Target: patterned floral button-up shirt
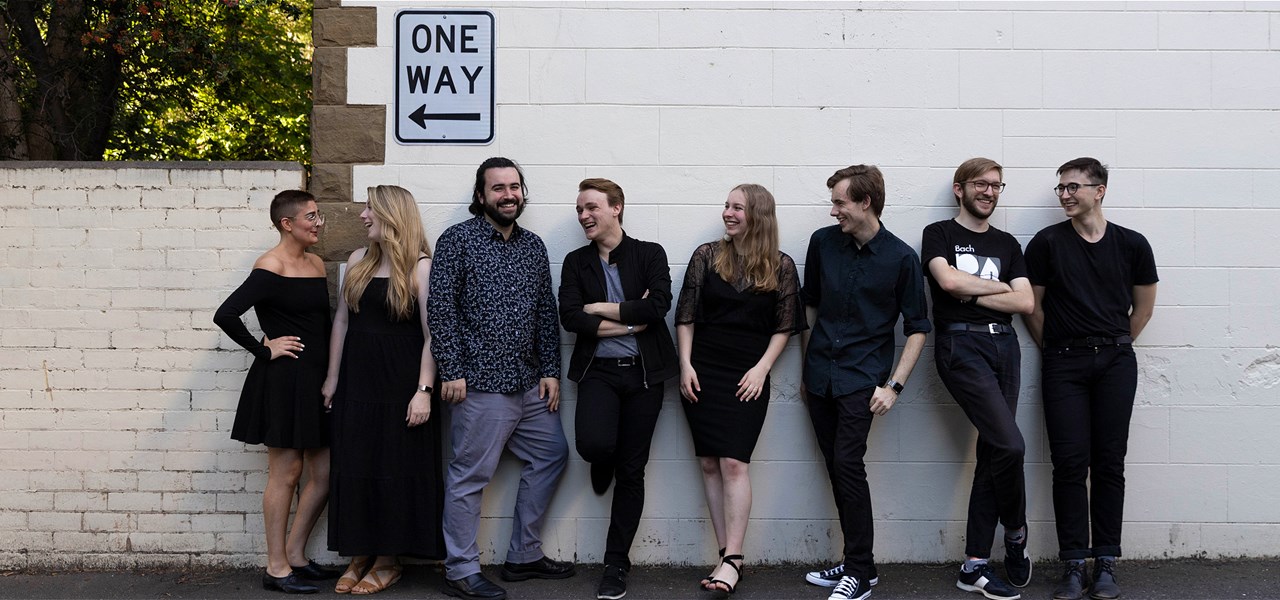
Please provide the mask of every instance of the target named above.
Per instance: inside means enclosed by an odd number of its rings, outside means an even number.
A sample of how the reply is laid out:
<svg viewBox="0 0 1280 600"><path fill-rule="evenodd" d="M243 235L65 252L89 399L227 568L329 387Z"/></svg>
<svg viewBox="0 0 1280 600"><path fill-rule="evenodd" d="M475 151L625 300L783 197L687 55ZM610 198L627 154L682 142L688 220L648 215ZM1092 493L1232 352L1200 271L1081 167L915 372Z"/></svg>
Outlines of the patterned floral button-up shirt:
<svg viewBox="0 0 1280 600"><path fill-rule="evenodd" d="M555 296L552 290L549 262L545 245L537 235L516 225L507 240L482 215L449 227L438 240L430 278L428 317L432 338L432 350L442 382L465 378L469 388L492 393L520 393L535 387L540 378L560 377L561 367L559 326Z"/></svg>

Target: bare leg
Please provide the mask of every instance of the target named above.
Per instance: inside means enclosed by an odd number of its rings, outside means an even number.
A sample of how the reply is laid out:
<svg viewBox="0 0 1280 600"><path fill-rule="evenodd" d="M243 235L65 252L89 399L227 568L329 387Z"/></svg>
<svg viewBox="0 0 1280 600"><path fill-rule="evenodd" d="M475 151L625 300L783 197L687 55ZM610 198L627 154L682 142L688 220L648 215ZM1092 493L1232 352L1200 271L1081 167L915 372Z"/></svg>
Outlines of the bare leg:
<svg viewBox="0 0 1280 600"><path fill-rule="evenodd" d="M705 495L718 547L725 547L726 541L723 483L719 459L715 457L699 457L699 462L703 479Z"/></svg>
<svg viewBox="0 0 1280 600"><path fill-rule="evenodd" d="M726 549L726 556L741 555L746 531L749 521L752 498L749 476L749 464L730 458L720 458L719 469L723 483L724 512L726 535L724 542ZM716 569L714 578L736 586L740 573L732 567L722 564ZM715 584L715 588L726 591L730 589L722 584ZM739 568L742 561L738 561Z"/></svg>
<svg viewBox="0 0 1280 600"><path fill-rule="evenodd" d="M300 493L292 527L287 537L286 554L290 565L305 566L308 562L306 547L313 528L326 504L329 488L329 448L324 448L304 450L304 466L307 473L307 482Z"/></svg>
<svg viewBox="0 0 1280 600"><path fill-rule="evenodd" d="M302 471L303 461L302 451L296 449L268 448L268 480L263 496L263 513L267 547L267 573L274 577L285 577L292 571L286 552L286 534L291 504Z"/></svg>

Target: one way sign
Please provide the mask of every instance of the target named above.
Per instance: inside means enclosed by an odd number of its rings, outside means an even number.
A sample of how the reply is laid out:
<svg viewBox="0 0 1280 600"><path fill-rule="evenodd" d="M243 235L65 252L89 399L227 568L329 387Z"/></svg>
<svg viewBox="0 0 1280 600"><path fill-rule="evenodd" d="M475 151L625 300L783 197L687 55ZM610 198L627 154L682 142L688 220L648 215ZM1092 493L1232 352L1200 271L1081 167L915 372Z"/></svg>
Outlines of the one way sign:
<svg viewBox="0 0 1280 600"><path fill-rule="evenodd" d="M400 144L491 143L494 136L494 17L489 11L446 11L404 10L396 15L395 136Z"/></svg>

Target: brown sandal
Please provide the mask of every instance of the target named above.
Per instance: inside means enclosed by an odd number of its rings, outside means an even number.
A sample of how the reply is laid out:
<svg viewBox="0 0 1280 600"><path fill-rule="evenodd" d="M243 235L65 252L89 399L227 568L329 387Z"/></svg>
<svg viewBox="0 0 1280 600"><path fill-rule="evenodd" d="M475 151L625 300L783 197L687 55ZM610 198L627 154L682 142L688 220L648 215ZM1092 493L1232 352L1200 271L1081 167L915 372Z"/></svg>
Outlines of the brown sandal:
<svg viewBox="0 0 1280 600"><path fill-rule="evenodd" d="M371 561L371 557L357 557L353 559L347 569L337 581L333 592L339 594L345 594L351 592L353 587L357 584L364 575L367 568Z"/></svg>
<svg viewBox="0 0 1280 600"><path fill-rule="evenodd" d="M398 564L389 564L391 565L375 566L366 574L364 578L351 589L351 593L355 595L368 595L382 591L392 586L402 577L402 567ZM380 573L391 573L385 580ZM371 578L373 583L368 583Z"/></svg>

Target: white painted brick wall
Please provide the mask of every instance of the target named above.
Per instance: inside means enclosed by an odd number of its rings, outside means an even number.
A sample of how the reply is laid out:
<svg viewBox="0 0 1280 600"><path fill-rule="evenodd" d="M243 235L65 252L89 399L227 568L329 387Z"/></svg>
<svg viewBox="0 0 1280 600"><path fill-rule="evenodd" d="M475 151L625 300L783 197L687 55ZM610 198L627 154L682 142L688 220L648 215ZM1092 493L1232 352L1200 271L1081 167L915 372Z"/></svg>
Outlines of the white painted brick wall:
<svg viewBox="0 0 1280 600"><path fill-rule="evenodd" d="M127 567L145 565L185 566L197 554L210 564L252 563L259 549L260 495L244 493L246 474L265 470L265 454L228 439L230 417L247 362L243 352L221 336L211 321L212 310L243 277L255 255L275 241L265 209L277 189L305 184L298 166L201 168L181 166L33 165L10 163L0 167L0 181L5 181L0 237L5 256L0 277L0 447L4 451L0 512L5 550L0 556L4 568L31 566ZM245 534L220 548L217 534ZM219 261L223 251L240 253L234 265ZM225 492L245 494L251 501L222 500Z"/></svg>
<svg viewBox="0 0 1280 600"><path fill-rule="evenodd" d="M663 3L620 3L603 6L514 2L493 8L498 27L498 132L493 145L475 147L399 146L388 131L385 164L354 167L354 196L375 183L398 183L417 195L431 235L464 218L474 166L489 155L507 155L525 165L534 200L522 221L546 239L553 263L583 242L571 209L578 179L594 176L613 178L628 191L628 233L666 245L678 287L690 251L719 233L718 209L731 186L748 180L768 186L778 199L784 250L802 261L809 232L829 223L825 178L836 168L858 162L879 164L886 174L889 200L884 219L890 229L917 247L923 225L955 214L949 181L957 163L976 155L1004 163L1009 189L993 221L1026 243L1037 230L1062 218L1051 191L1057 165L1080 155L1096 156L1112 166L1108 216L1149 236L1163 277L1155 317L1140 343L1141 382L1131 432L1125 553L1132 556L1275 555L1280 547L1260 538L1280 533L1271 499L1280 494L1280 459L1265 428L1278 417L1280 272L1274 233L1280 226L1280 15L1274 3L1117 2L864 4L847 10L829 3L709 3L677 8ZM952 560L961 553L974 432L940 384L927 350L897 411L874 426L868 456L878 529L876 554L884 560ZM825 562L836 555L840 536L807 417L795 398L798 349L793 343L775 369L775 401L753 462L756 499L746 550L759 560ZM633 557L640 561L701 564L714 552L687 430L673 386L669 386L649 469L651 492ZM554 504L546 538L551 554L592 562L601 559L608 503L586 492L586 465L575 459ZM1028 480L1035 555L1056 555L1036 351L1025 346L1021 424L1028 443ZM349 54L349 101L391 105L394 12L404 5L384 0L345 0L344 5L378 7L379 46ZM486 497L483 560L502 560L514 491L514 465L506 464ZM570 432L576 397L568 384L563 417Z"/></svg>
<svg viewBox="0 0 1280 600"><path fill-rule="evenodd" d="M526 165L534 200L523 222L546 239L558 278L559 258L582 243L571 209L578 179L612 177L628 191L627 231L667 246L677 286L692 248L719 233L718 208L732 185L761 182L778 197L784 250L801 262L809 232L828 223L825 179L835 168L857 162L879 163L888 178L887 227L916 246L923 225L954 214L948 186L955 164L978 154L1004 163L1009 190L993 222L1023 240L1061 217L1050 191L1056 166L1078 155L1096 155L1113 166L1108 216L1149 235L1163 276L1156 315L1140 344L1141 382L1131 432L1125 554L1142 557L1280 554L1275 498L1280 492L1280 459L1268 425L1280 417L1279 267L1274 232L1280 225L1280 13L1272 4L1132 3L896 3L847 9L823 2L771 7L714 3L686 8L659 3L594 5L512 2L498 7L498 134L492 146L399 147L387 129L386 164L354 167L353 195L381 182L404 185L418 197L431 236L464 217L474 166L490 155L508 155ZM260 509L266 454L227 438L248 356L213 328L211 312L274 238L263 213L275 190L302 185L298 169L90 168L0 165L0 439L0 567L46 566L129 567L260 564L263 548ZM868 456L881 560L952 561L963 550L964 510L973 457L973 432L942 387L927 350L898 409L873 428ZM775 369L774 403L753 463L756 502L746 550L759 561L826 562L838 554L839 533L807 416L795 395L799 355L793 343ZM652 490L632 557L640 562L704 563L714 552L688 429L670 384L647 476ZM550 554L587 562L601 559L609 502L587 492L587 466L574 457L544 534ZM1027 440L1032 552L1046 559L1056 554L1036 353L1025 349L1022 427ZM389 103L395 1L345 1L378 8L378 47L351 50L348 64L350 103ZM481 546L485 561L503 559L517 468L505 462L485 499ZM576 397L569 383L562 414L571 436ZM323 523L312 541L311 554L325 560Z"/></svg>

